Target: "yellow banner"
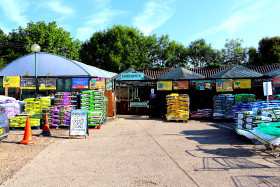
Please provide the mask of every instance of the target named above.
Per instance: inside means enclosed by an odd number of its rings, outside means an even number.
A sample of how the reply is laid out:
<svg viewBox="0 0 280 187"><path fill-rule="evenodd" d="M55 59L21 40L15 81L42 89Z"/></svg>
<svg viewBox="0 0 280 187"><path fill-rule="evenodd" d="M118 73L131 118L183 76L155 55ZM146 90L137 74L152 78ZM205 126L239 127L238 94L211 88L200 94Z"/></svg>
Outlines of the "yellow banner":
<svg viewBox="0 0 280 187"><path fill-rule="evenodd" d="M3 79L3 87L8 87L13 88L20 87L20 76L4 76Z"/></svg>
<svg viewBox="0 0 280 187"><path fill-rule="evenodd" d="M216 91L219 92L224 92L233 91L233 80L231 79L218 79L216 82Z"/></svg>
<svg viewBox="0 0 280 187"><path fill-rule="evenodd" d="M158 81L157 84L157 90L172 90L172 85L173 87L172 82L173 81Z"/></svg>
<svg viewBox="0 0 280 187"><path fill-rule="evenodd" d="M234 89L250 89L251 87L251 79L238 79L234 80Z"/></svg>

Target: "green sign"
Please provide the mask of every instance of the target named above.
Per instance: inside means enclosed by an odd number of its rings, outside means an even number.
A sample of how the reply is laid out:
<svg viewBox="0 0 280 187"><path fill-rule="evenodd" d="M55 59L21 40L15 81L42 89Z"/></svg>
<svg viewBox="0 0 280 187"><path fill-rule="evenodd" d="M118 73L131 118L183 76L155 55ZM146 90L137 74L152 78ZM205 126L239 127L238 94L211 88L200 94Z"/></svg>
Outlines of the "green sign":
<svg viewBox="0 0 280 187"><path fill-rule="evenodd" d="M121 73L121 80L144 80L144 73Z"/></svg>

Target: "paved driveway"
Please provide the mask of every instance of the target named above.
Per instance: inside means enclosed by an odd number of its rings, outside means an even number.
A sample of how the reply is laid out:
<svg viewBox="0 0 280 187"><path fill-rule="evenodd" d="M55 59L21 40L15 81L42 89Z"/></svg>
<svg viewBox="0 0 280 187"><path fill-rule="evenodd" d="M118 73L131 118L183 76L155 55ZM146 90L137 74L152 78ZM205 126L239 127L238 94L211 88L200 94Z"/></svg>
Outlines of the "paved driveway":
<svg viewBox="0 0 280 187"><path fill-rule="evenodd" d="M5 182L2 186L280 186L280 160L267 153L254 151L251 142L241 138L232 131L233 123L225 123L190 120L186 123L166 122L164 120L133 116L120 116L115 120L107 123L99 130L90 130L90 135L86 139L82 138L69 139L65 137L49 146L27 164L9 180Z"/></svg>

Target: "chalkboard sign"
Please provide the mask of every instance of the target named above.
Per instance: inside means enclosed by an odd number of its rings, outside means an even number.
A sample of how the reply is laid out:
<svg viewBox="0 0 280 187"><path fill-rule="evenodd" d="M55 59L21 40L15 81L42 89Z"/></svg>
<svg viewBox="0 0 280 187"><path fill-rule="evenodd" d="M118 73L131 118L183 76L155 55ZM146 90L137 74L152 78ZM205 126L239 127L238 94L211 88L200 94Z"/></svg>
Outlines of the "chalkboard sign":
<svg viewBox="0 0 280 187"><path fill-rule="evenodd" d="M87 110L85 109L80 109L78 110L71 110L71 117L70 128L69 137L74 136L85 136L86 138L86 135L88 132L87 113Z"/></svg>
<svg viewBox="0 0 280 187"><path fill-rule="evenodd" d="M36 89L37 81L36 83L36 78L23 78L23 76L20 80L20 89Z"/></svg>
<svg viewBox="0 0 280 187"><path fill-rule="evenodd" d="M56 78L39 78L39 90L56 90Z"/></svg>

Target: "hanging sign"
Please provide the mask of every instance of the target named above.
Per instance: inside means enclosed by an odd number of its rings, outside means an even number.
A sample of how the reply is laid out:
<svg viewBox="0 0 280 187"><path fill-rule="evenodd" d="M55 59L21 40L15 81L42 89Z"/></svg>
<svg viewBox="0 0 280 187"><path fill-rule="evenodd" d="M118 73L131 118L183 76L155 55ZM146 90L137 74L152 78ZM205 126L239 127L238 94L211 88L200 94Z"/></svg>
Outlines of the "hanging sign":
<svg viewBox="0 0 280 187"><path fill-rule="evenodd" d="M3 87L14 88L20 87L20 76L4 76L3 79Z"/></svg>
<svg viewBox="0 0 280 187"><path fill-rule="evenodd" d="M38 79L39 85L39 90L56 90L56 78L40 78Z"/></svg>
<svg viewBox="0 0 280 187"><path fill-rule="evenodd" d="M148 105L147 102L130 102L130 107L143 107L147 108Z"/></svg>
<svg viewBox="0 0 280 187"><path fill-rule="evenodd" d="M121 73L121 80L144 80L144 73Z"/></svg>
<svg viewBox="0 0 280 187"><path fill-rule="evenodd" d="M250 89L251 87L251 79L238 79L234 80L234 89Z"/></svg>
<svg viewBox="0 0 280 187"><path fill-rule="evenodd" d="M210 80L197 80L199 81L194 81L195 86L195 90L212 90L212 81Z"/></svg>
<svg viewBox="0 0 280 187"><path fill-rule="evenodd" d="M69 136L86 136L86 135L88 132L87 113L87 110L85 109L80 109L78 110L71 110L71 114L70 127Z"/></svg>
<svg viewBox="0 0 280 187"><path fill-rule="evenodd" d="M91 78L90 81L90 89L105 89L105 78Z"/></svg>
<svg viewBox="0 0 280 187"><path fill-rule="evenodd" d="M157 84L157 90L172 90L172 81L158 81Z"/></svg>
<svg viewBox="0 0 280 187"><path fill-rule="evenodd" d="M273 86L276 87L280 87L280 77L274 77L273 80Z"/></svg>
<svg viewBox="0 0 280 187"><path fill-rule="evenodd" d="M37 83L36 78L21 78L20 81L20 89L36 89Z"/></svg>
<svg viewBox="0 0 280 187"><path fill-rule="evenodd" d="M187 81L173 81L173 90L184 90L189 89L189 82Z"/></svg>
<svg viewBox="0 0 280 187"><path fill-rule="evenodd" d="M89 86L89 79L87 78L72 78L72 88L75 89L87 89L89 88L88 84Z"/></svg>
<svg viewBox="0 0 280 187"><path fill-rule="evenodd" d="M233 80L231 79L218 79L216 82L216 91L218 92L222 92L233 91Z"/></svg>

